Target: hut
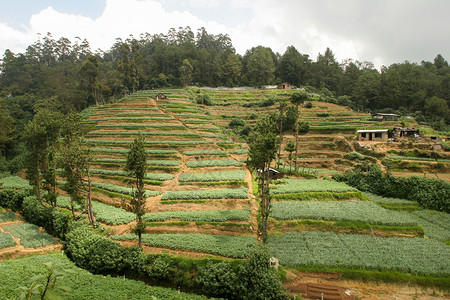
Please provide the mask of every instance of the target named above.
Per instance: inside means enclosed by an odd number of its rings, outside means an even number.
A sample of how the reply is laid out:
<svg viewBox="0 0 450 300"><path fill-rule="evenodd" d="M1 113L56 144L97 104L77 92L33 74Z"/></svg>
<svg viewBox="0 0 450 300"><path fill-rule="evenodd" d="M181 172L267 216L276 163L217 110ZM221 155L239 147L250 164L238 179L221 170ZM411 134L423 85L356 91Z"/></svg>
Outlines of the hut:
<svg viewBox="0 0 450 300"><path fill-rule="evenodd" d="M358 140L363 141L387 141L389 137L389 130L387 129L377 129L373 130L359 130L357 131L358 135Z"/></svg>
<svg viewBox="0 0 450 300"><path fill-rule="evenodd" d="M286 82L284 83L278 84L278 89L292 89L293 87L293 85L288 82Z"/></svg>
<svg viewBox="0 0 450 300"><path fill-rule="evenodd" d="M156 95L155 100L166 100L167 98L167 96L163 95L165 94L159 93L160 94Z"/></svg>

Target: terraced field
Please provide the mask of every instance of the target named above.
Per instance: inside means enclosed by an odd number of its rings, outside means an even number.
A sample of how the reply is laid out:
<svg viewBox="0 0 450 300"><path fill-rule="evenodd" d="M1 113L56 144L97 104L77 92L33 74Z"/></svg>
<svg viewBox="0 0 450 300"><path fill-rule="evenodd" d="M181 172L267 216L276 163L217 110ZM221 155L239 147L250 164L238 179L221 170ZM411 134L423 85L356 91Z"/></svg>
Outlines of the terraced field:
<svg viewBox="0 0 450 300"><path fill-rule="evenodd" d="M259 114L278 111L278 104L260 108L259 104L271 97L288 101L291 91L213 91L183 90L142 91L129 96L117 103L92 109L85 122L91 130L86 139L95 155L91 173L94 187L94 212L98 221L112 228L112 238L128 245L136 240L130 229L135 216L130 211L131 188L127 185L129 178L124 168L129 145L137 134L143 134L146 139L148 173L145 180L147 229L143 239L147 251L178 250L237 258L245 257L257 242L257 222L258 204L253 194L252 176L245 166L247 155L246 144L227 127L230 120L237 116L252 124ZM416 203L403 202L398 199L382 199L367 195L347 185L323 179L334 173L348 169L355 164L349 153L356 151L352 142L356 129L399 126L396 122L372 122L368 116L331 103L312 101L312 108L300 107L300 120L310 122L310 132L300 137L299 165L301 174L307 173L316 179L283 178L272 183L273 204L269 243L272 252L286 266L366 269L371 270L389 270L438 276L450 276L448 263L441 266L430 253L447 258L450 254L447 243L450 235L449 216L421 210ZM210 94L212 106L199 105L194 101L199 94ZM289 170L293 164L288 160L289 152L282 150L282 170ZM292 132L287 132L282 144L295 140ZM68 207L68 200L61 196L57 202L63 207ZM153 97L163 92L169 99L157 100ZM395 249L401 249L411 254L407 257ZM373 247L380 247L380 251L369 254ZM358 246L352 249L352 243Z"/></svg>

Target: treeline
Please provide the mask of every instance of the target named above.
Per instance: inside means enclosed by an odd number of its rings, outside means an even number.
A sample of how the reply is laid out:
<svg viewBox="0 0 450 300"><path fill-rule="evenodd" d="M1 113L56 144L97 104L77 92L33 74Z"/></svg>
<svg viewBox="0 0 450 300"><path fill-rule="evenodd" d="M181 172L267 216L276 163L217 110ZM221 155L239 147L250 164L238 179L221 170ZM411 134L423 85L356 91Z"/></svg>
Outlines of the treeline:
<svg viewBox="0 0 450 300"><path fill-rule="evenodd" d="M399 112L403 114L412 113L420 121L427 121L434 124L436 129L444 129L450 121L449 103L450 99L450 69L446 60L439 53L433 62L423 61L419 64L403 62L376 70L371 62L361 62L348 59L339 64L329 47L314 60L290 45L283 54L275 53L268 47L259 46L248 49L243 56L236 53L229 36L225 34L212 35L202 27L195 33L189 28L170 29L167 34L143 34L136 38L132 36L125 40L118 39L109 50L92 50L87 40L77 39L73 42L66 38L54 39L50 32L28 47L24 53L16 53L6 50L1 63L0 90L0 150L4 155L5 145L14 133L15 128L19 133L38 109L49 108L63 112L82 110L90 105L105 103L137 90L165 87L180 87L189 85L204 86L260 86L285 82L289 82L297 87L304 86L310 91L324 95L328 101L362 110Z"/></svg>

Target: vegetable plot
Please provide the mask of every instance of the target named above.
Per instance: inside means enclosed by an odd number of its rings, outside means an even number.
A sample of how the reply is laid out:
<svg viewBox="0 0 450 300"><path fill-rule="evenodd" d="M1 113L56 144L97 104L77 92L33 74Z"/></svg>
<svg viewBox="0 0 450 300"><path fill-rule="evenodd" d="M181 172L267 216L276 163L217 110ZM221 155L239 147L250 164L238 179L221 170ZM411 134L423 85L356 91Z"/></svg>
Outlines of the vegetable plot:
<svg viewBox="0 0 450 300"><path fill-rule="evenodd" d="M180 200L203 199L248 199L248 188L237 188L235 189L225 189L203 190L196 190L174 191L169 191L162 195L161 200Z"/></svg>
<svg viewBox="0 0 450 300"><path fill-rule="evenodd" d="M276 219L283 220L308 219L342 221L349 221L366 222L370 224L398 226L413 226L418 224L408 213L404 212L393 211L380 207L373 203L366 201L351 202L341 201L284 201L282 202L276 202L272 204L272 212L271 216Z"/></svg>
<svg viewBox="0 0 450 300"><path fill-rule="evenodd" d="M191 161L187 161L186 164L189 167L195 168L200 167L206 167L227 166L237 166L239 167L244 165L240 162L233 159L218 159L216 160L205 160Z"/></svg>
<svg viewBox="0 0 450 300"><path fill-rule="evenodd" d="M245 178L245 170L239 170L237 171L214 172L206 173L188 173L182 174L179 178L179 182L198 182L221 181L243 181Z"/></svg>
<svg viewBox="0 0 450 300"><path fill-rule="evenodd" d="M52 236L46 233L40 233L37 226L33 224L25 223L26 224L20 223L8 225L1 226L4 230L9 232L15 237L20 239L20 244L26 248L36 248L46 246L55 243L55 241Z"/></svg>
<svg viewBox="0 0 450 300"><path fill-rule="evenodd" d="M161 247L173 249L179 249L195 251L236 258L243 258L248 256L249 250L256 246L256 238L253 236L238 236L212 235L191 233L189 234L143 234L142 237L144 244L155 247ZM136 235L130 234L112 236L111 238L115 240L135 240L137 239Z"/></svg>
<svg viewBox="0 0 450 300"><path fill-rule="evenodd" d="M446 276L450 275L450 250L448 246L440 242L428 239L418 238L382 238L363 235L339 234L328 232L292 232L279 236L269 237L269 245L273 256L277 257L281 263L290 266L316 266L380 270L394 270L425 275L441 275Z"/></svg>
<svg viewBox="0 0 450 300"><path fill-rule="evenodd" d="M145 214L144 219L151 222L160 221L164 221L170 219L179 219L182 221L194 221L217 222L224 222L232 220L241 221L247 221L250 216L250 209L239 209L237 210L219 210L197 211L180 211L153 213L149 213Z"/></svg>
<svg viewBox="0 0 450 300"><path fill-rule="evenodd" d="M342 192L357 191L357 189L351 187L344 183L327 180L322 180L314 179L310 180L292 179L285 179L287 184L280 184L270 190L271 194L286 194L290 193L313 192Z"/></svg>
<svg viewBox="0 0 450 300"><path fill-rule="evenodd" d="M15 246L16 244L16 243L13 239L10 234L2 232L0 232L0 249L11 247Z"/></svg>

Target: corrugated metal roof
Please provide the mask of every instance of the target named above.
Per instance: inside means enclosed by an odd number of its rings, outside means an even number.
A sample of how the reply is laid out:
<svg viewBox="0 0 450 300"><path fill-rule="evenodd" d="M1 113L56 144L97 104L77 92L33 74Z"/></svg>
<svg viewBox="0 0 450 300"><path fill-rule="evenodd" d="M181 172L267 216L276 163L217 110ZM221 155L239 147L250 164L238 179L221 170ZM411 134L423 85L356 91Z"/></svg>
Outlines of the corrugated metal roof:
<svg viewBox="0 0 450 300"><path fill-rule="evenodd" d="M388 132L388 129L374 129L372 130L358 130L357 133L369 133L384 132Z"/></svg>

